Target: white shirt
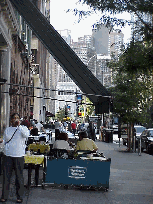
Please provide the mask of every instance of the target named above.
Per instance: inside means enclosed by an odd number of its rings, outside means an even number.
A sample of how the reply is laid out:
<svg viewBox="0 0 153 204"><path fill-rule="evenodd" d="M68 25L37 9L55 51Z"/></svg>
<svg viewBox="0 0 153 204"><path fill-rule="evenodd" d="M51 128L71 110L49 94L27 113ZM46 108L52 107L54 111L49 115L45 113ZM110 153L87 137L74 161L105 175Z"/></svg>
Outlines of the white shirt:
<svg viewBox="0 0 153 204"><path fill-rule="evenodd" d="M70 150L70 147L68 142L64 140L56 140L53 145L53 149L63 149Z"/></svg>
<svg viewBox="0 0 153 204"><path fill-rule="evenodd" d="M38 123L34 125L36 126L34 127L38 128L38 131L41 131L41 128L44 126L40 123Z"/></svg>
<svg viewBox="0 0 153 204"><path fill-rule="evenodd" d="M55 125L55 129L59 129L60 128L60 124L57 120L54 124Z"/></svg>
<svg viewBox="0 0 153 204"><path fill-rule="evenodd" d="M5 129L3 137L4 147L4 153L6 156L17 157L21 157L25 155L25 149L26 147L25 142L28 137L30 134L30 132L26 126L21 126L21 125L18 127L12 127L12 126ZM11 138L13 134L17 128L19 128L18 129L14 135L12 139ZM5 142L10 141L7 143Z"/></svg>

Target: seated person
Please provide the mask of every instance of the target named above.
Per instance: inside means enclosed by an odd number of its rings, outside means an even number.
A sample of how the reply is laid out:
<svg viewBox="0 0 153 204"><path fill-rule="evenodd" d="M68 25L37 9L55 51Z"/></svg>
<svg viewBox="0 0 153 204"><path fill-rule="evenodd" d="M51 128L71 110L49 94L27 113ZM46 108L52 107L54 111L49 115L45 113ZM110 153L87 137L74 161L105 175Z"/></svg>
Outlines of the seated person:
<svg viewBox="0 0 153 204"><path fill-rule="evenodd" d="M38 136L38 128L37 128L33 126L33 127L30 131L30 135L34 136Z"/></svg>
<svg viewBox="0 0 153 204"><path fill-rule="evenodd" d="M80 133L79 131L79 140L81 140L77 142L76 151L79 150L88 150L96 152L98 149L97 145L95 143L92 139L87 138L87 133L85 131L81 131Z"/></svg>
<svg viewBox="0 0 153 204"><path fill-rule="evenodd" d="M53 145L53 149L66 149L68 151L71 149L68 142L68 134L63 132L59 133L59 135L58 140L55 141Z"/></svg>

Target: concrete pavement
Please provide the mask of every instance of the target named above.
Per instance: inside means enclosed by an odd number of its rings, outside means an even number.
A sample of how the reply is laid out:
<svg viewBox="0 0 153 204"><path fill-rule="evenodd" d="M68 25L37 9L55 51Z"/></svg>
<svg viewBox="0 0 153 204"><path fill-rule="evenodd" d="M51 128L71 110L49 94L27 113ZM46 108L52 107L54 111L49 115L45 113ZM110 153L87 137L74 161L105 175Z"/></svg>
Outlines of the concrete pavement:
<svg viewBox="0 0 153 204"><path fill-rule="evenodd" d="M108 192L98 191L84 191L73 189L67 190L63 189L59 189L51 187L47 187L44 191L41 187L36 188L32 188L28 191L25 187L24 198L23 203L30 204L38 203L53 204L74 204L93 203L97 204L101 203L114 204L149 204L153 203L153 155L142 153L140 157L137 153L128 153L125 146L121 145L120 148L118 143L105 143L100 141L96 141L100 151L104 153L107 158L111 157L111 167L109 185L110 186ZM7 203L15 203L16 200L14 182L14 176L11 182L10 195ZM27 170L24 170L25 184L27 181ZM2 176L0 176L0 194L1 196L2 182ZM42 172L40 172L40 180L42 177ZM34 179L34 171L32 176ZM56 170L60 173L59 169ZM41 179L39 182L41 183ZM95 171L96 174L96 168Z"/></svg>

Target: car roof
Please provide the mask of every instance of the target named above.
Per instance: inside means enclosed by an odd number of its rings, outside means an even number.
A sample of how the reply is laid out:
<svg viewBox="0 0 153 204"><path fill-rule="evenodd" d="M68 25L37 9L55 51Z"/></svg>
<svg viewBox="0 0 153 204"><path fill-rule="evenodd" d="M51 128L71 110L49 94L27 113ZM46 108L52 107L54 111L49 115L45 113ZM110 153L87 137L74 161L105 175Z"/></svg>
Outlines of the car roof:
<svg viewBox="0 0 153 204"><path fill-rule="evenodd" d="M144 126L138 125L134 125L134 127L143 127L146 128Z"/></svg>

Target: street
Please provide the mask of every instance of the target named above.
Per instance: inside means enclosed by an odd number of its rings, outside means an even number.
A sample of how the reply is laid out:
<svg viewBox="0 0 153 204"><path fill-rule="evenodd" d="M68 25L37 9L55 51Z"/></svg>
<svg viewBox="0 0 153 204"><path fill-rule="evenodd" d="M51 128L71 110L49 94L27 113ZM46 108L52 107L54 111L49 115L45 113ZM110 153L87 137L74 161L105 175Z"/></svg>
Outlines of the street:
<svg viewBox="0 0 153 204"><path fill-rule="evenodd" d="M149 204L153 203L153 170L153 155L142 153L140 157L137 153L130 153L126 152L126 147L121 144L119 148L119 144L114 141L113 143L105 143L98 140L96 142L99 148L99 151L104 153L107 158L111 158L111 166L110 173L109 188L108 192L91 190L67 189L61 188L45 187L45 191L40 187L32 188L28 191L25 187L25 194L23 203L29 204L38 203L52 204L56 203L61 204L78 204L93 203L97 204L101 203L114 204L124 204L128 203L139 204ZM16 199L15 194L15 189L14 185L11 185L10 195L9 199L7 203L15 203ZM25 184L27 181L27 171L25 168L24 172ZM2 175L0 178L0 191L2 188ZM41 185L42 172L40 172L40 183ZM60 173L62 166L61 169L57 169L57 173ZM116 135L113 139L117 141ZM12 184L15 182L13 176ZM96 172L96 168L95 170L94 175Z"/></svg>

